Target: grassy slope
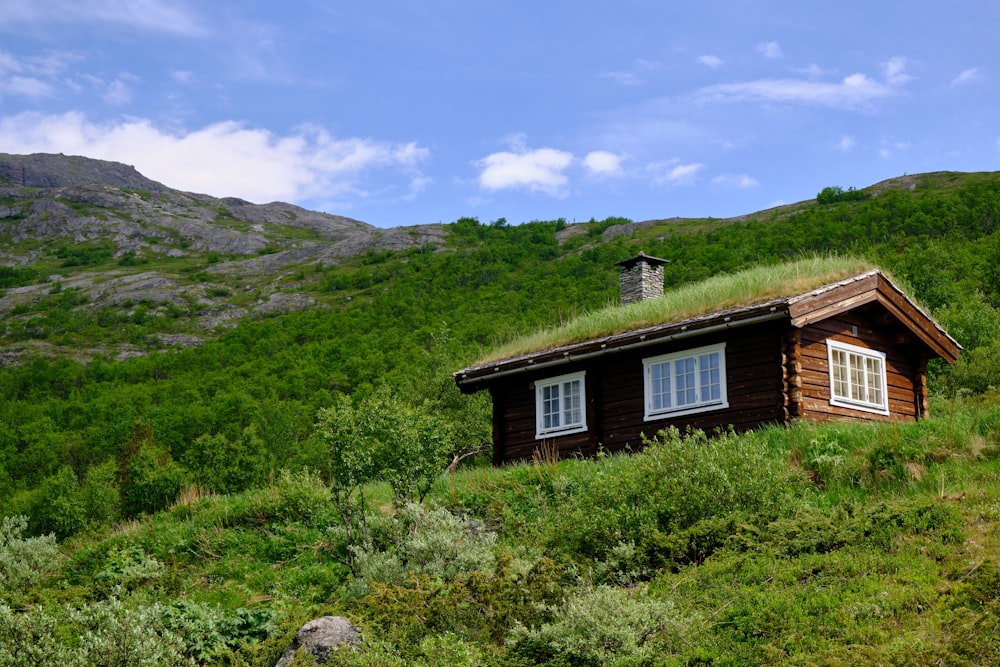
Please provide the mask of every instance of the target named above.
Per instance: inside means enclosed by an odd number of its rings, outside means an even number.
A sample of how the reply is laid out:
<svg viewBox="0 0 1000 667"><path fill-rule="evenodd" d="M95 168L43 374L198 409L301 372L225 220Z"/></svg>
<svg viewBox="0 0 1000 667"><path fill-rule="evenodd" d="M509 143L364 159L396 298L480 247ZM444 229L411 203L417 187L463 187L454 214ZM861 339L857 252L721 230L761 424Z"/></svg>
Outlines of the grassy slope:
<svg viewBox="0 0 1000 667"><path fill-rule="evenodd" d="M759 456L738 459L781 471L781 501L744 506L707 503L727 477L703 467L702 504L666 492L693 489L690 478L664 485L674 471L651 456L473 470L445 479L428 499L499 530L491 555L444 576L403 548L402 529L382 488L369 497L384 513L375 518L377 555L352 576L338 515L323 486L307 477L277 478L262 488L228 496L189 494L166 512L71 538L60 546L65 557L38 586L0 590L0 599L27 616L120 596L133 611L160 604L235 618L239 611L273 613L274 625L258 618L256 635L226 630L226 638L266 635L265 641L202 652L206 664L273 664L298 624L323 613L344 613L364 628L369 642L354 664L630 664L623 646L653 650L662 661L746 664L989 664L997 661L999 491L995 455L998 396L993 392L974 405L934 405L937 418L915 426L835 427L768 432L728 441L733 448L754 447ZM682 258L670 266L678 283L776 255L857 249L857 239L883 245L873 256L893 258L894 273L914 282L919 296L949 315L953 332L966 316L993 314L982 299L954 305L957 287L979 280L994 208L973 216L981 227L922 237L907 194L814 215L782 227L781 216L740 227L706 222L717 236L703 243L697 225L639 228L627 243L595 245L581 235L557 248L548 226L462 231L498 257L438 254L366 259L347 281L343 267L308 274L333 300L407 287L398 303L373 297L349 313L352 335L392 306L413 326L421 314L414 304L444 304L467 349L528 327L510 314L570 288L565 303L594 305L595 271L635 249ZM255 381L264 366L272 376L250 387L275 386L289 377L274 351L302 358L312 344L305 320L329 329L329 322L311 314L239 328L222 342L247 347L220 357ZM233 385L206 348L104 369L106 373L149 367L159 392L189 397L168 381L188 371L192 388ZM598 658L569 639L594 635L599 627L628 628L632 620L649 635L610 638ZM851 211L910 225L871 236L845 229ZM322 381L366 361L356 353L311 368ZM552 247L547 255L524 252L517 274L502 273L514 247L536 248L535 233ZM388 576L404 555L416 570L436 574L407 583ZM923 176L919 188L964 183L980 175ZM565 281L539 286L538 268L564 267ZM821 223L851 239L820 235L791 239ZM53 635L72 643L78 631L62 616ZM981 343L994 338L992 324L969 320ZM953 225L948 209L937 214L929 203L926 217L939 226ZM78 455L80 438L45 439L46 450L61 442ZM275 404L286 410L298 393L279 392ZM451 542L482 547L471 530ZM219 394L206 391L204 406L222 405ZM531 326L557 315L532 311ZM89 378L76 388L81 393L99 382ZM756 479L759 471L745 471L733 479ZM392 367L373 354L372 368ZM437 301L427 284L451 299ZM124 385L119 397L139 392ZM214 363L197 366L201 354Z"/></svg>
<svg viewBox="0 0 1000 667"><path fill-rule="evenodd" d="M937 405L938 418L912 425L805 425L707 441L679 439L638 456L532 464L502 469L473 469L442 479L427 502L460 511L466 524L498 529L497 543L477 543L475 531L459 538L470 551L486 548L490 554L446 574L417 558L403 535L434 538L419 522L397 527L384 488L369 489L369 502L382 507L374 534L385 558L353 576L348 568L339 516L323 485L307 476L277 478L268 488L227 496L188 495L168 511L65 542L62 561L39 586L5 596L11 607L37 610L119 595L134 609L157 604L272 614L267 639L206 652L204 664L273 664L298 624L321 614L344 614L363 629L367 642L360 653L341 656L339 664L900 664L989 664L1000 656L1000 484L998 406L988 398L974 405ZM408 568L431 575L404 581L385 574L408 553ZM604 626L614 629L599 652L593 644ZM631 626L645 628L641 641L620 634Z"/></svg>

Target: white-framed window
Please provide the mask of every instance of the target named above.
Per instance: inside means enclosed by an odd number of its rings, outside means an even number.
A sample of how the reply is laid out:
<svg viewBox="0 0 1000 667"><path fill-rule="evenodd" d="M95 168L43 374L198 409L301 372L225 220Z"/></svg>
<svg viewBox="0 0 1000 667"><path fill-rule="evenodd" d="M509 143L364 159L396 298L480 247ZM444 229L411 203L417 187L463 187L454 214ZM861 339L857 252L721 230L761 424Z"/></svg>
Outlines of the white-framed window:
<svg viewBox="0 0 1000 667"><path fill-rule="evenodd" d="M645 408L645 421L728 407L726 382L725 343L714 345L643 359Z"/></svg>
<svg viewBox="0 0 1000 667"><path fill-rule="evenodd" d="M827 340L830 377L831 404L844 407L868 411L888 415L887 381L886 374L885 353L832 340Z"/></svg>
<svg viewBox="0 0 1000 667"><path fill-rule="evenodd" d="M536 404L536 439L586 431L585 382L585 372L581 371L535 382Z"/></svg>

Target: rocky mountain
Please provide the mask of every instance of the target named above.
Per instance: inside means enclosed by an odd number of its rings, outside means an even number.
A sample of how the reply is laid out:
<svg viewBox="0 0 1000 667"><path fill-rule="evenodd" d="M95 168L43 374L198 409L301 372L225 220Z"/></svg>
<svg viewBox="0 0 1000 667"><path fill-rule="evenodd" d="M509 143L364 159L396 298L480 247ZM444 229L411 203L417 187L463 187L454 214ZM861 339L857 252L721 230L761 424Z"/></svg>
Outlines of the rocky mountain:
<svg viewBox="0 0 1000 667"><path fill-rule="evenodd" d="M308 307L315 302L307 286L288 280L288 275L307 266L337 264L370 252L399 251L441 242L446 234L441 225L380 229L351 218L312 211L281 202L258 205L236 198L220 198L175 190L143 176L131 166L77 156L0 154L0 289L0 313L9 325L1 343L7 362L19 359L28 348L45 348L36 336L11 334L10 328L20 319L30 321L51 294L74 291L85 309L117 304L132 309L135 303L155 312L169 307L190 309L198 326L178 338L163 337L164 342L195 343L217 326L231 324L245 316ZM124 345L117 356L131 353Z"/></svg>

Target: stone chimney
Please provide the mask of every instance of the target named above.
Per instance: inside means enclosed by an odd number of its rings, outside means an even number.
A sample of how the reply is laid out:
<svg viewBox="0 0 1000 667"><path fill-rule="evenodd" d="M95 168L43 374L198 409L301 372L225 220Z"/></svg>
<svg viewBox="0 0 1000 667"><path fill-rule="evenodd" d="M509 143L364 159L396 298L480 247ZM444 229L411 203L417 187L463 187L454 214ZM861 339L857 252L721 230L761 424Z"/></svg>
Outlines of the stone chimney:
<svg viewBox="0 0 1000 667"><path fill-rule="evenodd" d="M663 266L668 260L647 256L641 250L637 256L617 263L620 268L619 280L620 290L620 297L622 304L626 304L662 296L664 289L664 279Z"/></svg>

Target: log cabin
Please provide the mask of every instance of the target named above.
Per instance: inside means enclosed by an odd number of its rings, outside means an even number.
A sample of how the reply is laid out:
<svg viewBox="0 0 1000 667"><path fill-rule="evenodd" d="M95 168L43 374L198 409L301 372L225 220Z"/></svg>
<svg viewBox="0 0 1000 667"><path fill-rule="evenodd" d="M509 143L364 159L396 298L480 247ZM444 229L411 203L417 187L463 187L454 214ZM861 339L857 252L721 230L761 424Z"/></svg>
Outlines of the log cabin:
<svg viewBox="0 0 1000 667"><path fill-rule="evenodd" d="M745 430L797 420L918 420L928 415L926 369L932 357L954 364L962 347L877 267L858 270L848 261L813 272L802 262L785 265L792 277L747 298L747 302L714 309L709 297L701 308L677 308L663 289L663 260L641 254L619 263L619 282L622 314L611 327L594 326L586 336L571 324L536 343L498 353L453 375L463 393L488 390L493 400L493 464L529 459L543 446L563 457L640 449L643 439L668 427ZM717 279L740 285L741 274Z"/></svg>

